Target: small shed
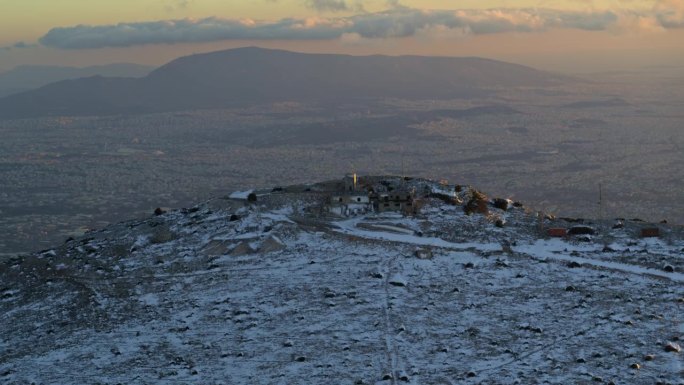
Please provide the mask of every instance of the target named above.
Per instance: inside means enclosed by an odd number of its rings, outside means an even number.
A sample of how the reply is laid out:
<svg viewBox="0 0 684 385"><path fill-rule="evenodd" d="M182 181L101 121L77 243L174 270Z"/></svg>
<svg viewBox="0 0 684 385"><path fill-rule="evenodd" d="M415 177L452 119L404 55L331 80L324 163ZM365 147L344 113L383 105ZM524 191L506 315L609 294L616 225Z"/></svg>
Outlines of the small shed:
<svg viewBox="0 0 684 385"><path fill-rule="evenodd" d="M595 231L592 227L588 226L580 225L579 225L571 227L568 231L568 234L573 235L594 235Z"/></svg>
<svg viewBox="0 0 684 385"><path fill-rule="evenodd" d="M651 227L653 228L642 228L641 231L641 237L644 238L653 238L658 237L660 236L660 232L659 228L655 227Z"/></svg>
<svg viewBox="0 0 684 385"><path fill-rule="evenodd" d="M566 228L549 228L547 231L547 235L551 237L565 237L569 234L568 233Z"/></svg>

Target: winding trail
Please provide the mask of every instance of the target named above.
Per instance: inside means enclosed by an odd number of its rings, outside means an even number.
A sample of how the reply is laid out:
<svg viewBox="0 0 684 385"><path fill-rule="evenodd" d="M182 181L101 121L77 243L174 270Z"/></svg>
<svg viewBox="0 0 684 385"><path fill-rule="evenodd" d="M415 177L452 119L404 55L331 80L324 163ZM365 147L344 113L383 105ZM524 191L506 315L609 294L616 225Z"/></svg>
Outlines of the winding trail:
<svg viewBox="0 0 684 385"><path fill-rule="evenodd" d="M672 281L684 283L684 273L668 272L650 268L622 263L567 255L572 251L584 251L569 243L539 239L535 243L511 247L511 251L516 254L537 258L546 258L563 262L573 261L591 267L608 269L641 276L648 276L668 279ZM379 240L413 245L438 247L455 251L463 251L474 250L482 252L501 251L503 246L497 243L456 243L433 237L420 237L415 235L401 234L390 232L362 230L355 226L365 219L361 217L332 223L337 227L332 230L342 234L373 240Z"/></svg>

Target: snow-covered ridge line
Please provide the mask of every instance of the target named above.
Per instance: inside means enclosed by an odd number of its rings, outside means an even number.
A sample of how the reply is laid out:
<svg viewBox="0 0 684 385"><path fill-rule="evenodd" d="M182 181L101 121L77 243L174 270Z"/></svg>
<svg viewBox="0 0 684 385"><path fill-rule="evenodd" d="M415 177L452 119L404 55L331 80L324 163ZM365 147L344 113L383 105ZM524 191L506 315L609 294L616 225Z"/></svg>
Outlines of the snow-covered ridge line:
<svg viewBox="0 0 684 385"><path fill-rule="evenodd" d="M165 212L142 221L117 224L46 251L0 263L0 384L50 383L239 384L472 384L597 383L683 385L680 345L684 337L681 308L684 299L682 234L663 224L660 238L642 238L638 230L651 224L626 223L624 228L596 224L594 234L551 239L541 228L537 214L518 206L500 208L490 199L468 212L466 199L451 199L454 186L417 180L420 210L407 213L394 210L326 211L330 191L320 186L282 187L244 199L222 197L188 209ZM571 228L576 222L543 218L545 225ZM396 177L399 187L410 182Z"/></svg>

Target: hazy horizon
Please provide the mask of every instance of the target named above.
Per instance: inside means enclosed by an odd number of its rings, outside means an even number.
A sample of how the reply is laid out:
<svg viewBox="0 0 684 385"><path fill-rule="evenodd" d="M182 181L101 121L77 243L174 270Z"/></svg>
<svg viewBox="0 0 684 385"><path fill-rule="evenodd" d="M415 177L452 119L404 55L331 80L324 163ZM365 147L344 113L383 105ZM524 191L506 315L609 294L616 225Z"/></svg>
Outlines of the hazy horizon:
<svg viewBox="0 0 684 385"><path fill-rule="evenodd" d="M81 0L62 1L58 4L43 0L31 0L18 3L5 0L0 18L0 73L21 65L52 65L85 66L124 62L158 66L185 55L246 46L283 49L309 53L340 53L358 55L476 56L531 66L540 69L566 73L582 73L638 70L654 66L667 66L684 70L684 0L632 1L523 1L513 4L508 1L462 1L456 6L445 1L266 0L221 2L214 0L157 0L106 2L93 3Z"/></svg>

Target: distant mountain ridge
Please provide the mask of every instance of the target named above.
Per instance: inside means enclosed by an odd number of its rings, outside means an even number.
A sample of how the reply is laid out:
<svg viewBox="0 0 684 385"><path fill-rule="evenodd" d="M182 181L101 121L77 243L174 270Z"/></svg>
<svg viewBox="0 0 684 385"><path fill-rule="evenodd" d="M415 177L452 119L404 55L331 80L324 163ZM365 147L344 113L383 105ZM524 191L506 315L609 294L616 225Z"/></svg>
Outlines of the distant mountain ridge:
<svg viewBox="0 0 684 385"><path fill-rule="evenodd" d="M155 68L153 67L130 63L114 63L112 64L84 67L50 66L26 65L19 66L11 70L0 73L0 97L35 89L59 81L94 76L98 75L102 76L123 77L141 77L145 76Z"/></svg>
<svg viewBox="0 0 684 385"><path fill-rule="evenodd" d="M487 59L468 57L463 58L408 56L356 56L332 54L308 54L248 47L182 57L162 66L143 78L111 78L98 76L54 83L36 90L0 99L0 118L15 118L60 115L88 115L157 112L255 105L283 101L309 101L330 102L371 98L439 99L479 96L499 87L544 86L565 82L565 77L519 65Z"/></svg>

